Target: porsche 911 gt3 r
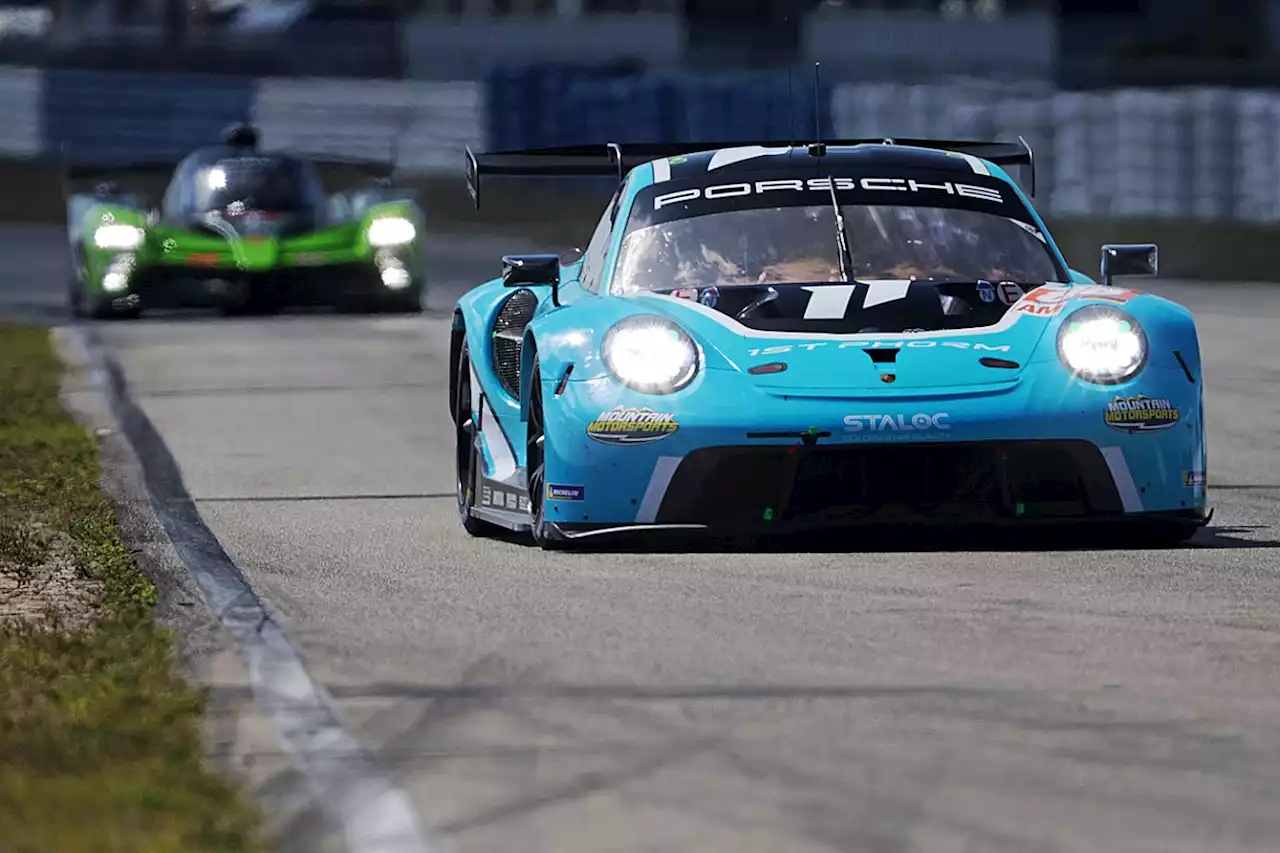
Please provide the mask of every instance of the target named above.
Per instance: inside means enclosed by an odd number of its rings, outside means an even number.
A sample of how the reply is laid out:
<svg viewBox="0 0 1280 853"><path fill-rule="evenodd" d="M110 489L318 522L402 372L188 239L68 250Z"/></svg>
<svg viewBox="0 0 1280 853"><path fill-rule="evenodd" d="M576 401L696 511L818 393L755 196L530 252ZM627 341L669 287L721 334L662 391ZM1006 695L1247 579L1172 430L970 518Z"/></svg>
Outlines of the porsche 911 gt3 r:
<svg viewBox="0 0 1280 853"><path fill-rule="evenodd" d="M618 174L619 184L580 260L564 265L556 255L506 256L501 274L458 300L453 326L450 404L457 430L457 508L467 531L528 530L544 548L615 533L672 530L750 534L902 523L958 526L1115 523L1169 540L1184 540L1207 521L1201 358L1195 324L1187 309L1155 295L1112 284L1113 276L1156 274L1155 245L1104 245L1100 284L1070 268L1022 189L1002 166L1034 166L1026 144L888 140L848 140L812 145L582 147L468 156L468 182L478 205L483 174Z"/></svg>

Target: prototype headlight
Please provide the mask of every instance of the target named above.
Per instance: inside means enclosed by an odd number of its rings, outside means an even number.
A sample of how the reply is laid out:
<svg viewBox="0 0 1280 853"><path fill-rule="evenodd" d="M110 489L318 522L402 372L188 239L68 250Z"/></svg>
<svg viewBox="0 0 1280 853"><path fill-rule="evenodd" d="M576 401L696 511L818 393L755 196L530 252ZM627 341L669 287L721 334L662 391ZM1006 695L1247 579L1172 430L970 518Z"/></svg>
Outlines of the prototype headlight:
<svg viewBox="0 0 1280 853"><path fill-rule="evenodd" d="M642 393L669 394L686 387L696 376L699 359L698 349L689 335L674 323L656 315L637 315L620 321L608 330L602 343L602 355L609 370L623 384Z"/></svg>
<svg viewBox="0 0 1280 853"><path fill-rule="evenodd" d="M101 225L95 230L93 238L96 246L102 249L125 251L136 249L143 241L144 233L142 229L134 226L118 224Z"/></svg>
<svg viewBox="0 0 1280 853"><path fill-rule="evenodd" d="M1081 379L1099 384L1118 384L1132 378L1145 366L1148 350L1148 342L1144 331L1131 315L1119 309L1101 305L1091 305L1077 310L1066 318L1059 331L1057 344L1059 356L1065 366Z"/></svg>
<svg viewBox="0 0 1280 853"><path fill-rule="evenodd" d="M397 246L406 244L414 240L416 236L416 230L412 222L402 217L384 217L373 220L370 224L366 236L370 245L377 247Z"/></svg>

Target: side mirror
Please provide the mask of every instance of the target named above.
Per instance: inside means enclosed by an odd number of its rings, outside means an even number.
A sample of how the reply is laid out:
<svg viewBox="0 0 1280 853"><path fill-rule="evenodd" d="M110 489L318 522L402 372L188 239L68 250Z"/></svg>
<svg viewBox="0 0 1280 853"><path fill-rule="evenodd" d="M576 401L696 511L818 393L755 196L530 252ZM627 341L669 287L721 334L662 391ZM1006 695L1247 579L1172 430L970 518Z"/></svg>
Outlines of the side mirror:
<svg viewBox="0 0 1280 853"><path fill-rule="evenodd" d="M1158 247L1154 244L1107 244L1102 246L1100 275L1103 285L1111 287L1113 278L1117 276L1152 276L1158 274Z"/></svg>
<svg viewBox="0 0 1280 853"><path fill-rule="evenodd" d="M553 304L559 306L558 295L561 265L559 256L555 254L536 254L532 255L505 255L502 260L502 279L505 287L538 286L549 286L552 291Z"/></svg>

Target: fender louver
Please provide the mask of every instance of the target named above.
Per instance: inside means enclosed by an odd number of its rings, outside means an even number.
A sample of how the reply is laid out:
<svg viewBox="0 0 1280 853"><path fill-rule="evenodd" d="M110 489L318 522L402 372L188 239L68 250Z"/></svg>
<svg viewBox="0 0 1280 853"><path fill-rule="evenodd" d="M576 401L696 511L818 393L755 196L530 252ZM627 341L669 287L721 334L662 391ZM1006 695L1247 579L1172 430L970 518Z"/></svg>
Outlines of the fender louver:
<svg viewBox="0 0 1280 853"><path fill-rule="evenodd" d="M523 334L526 326L532 319L538 303L537 295L532 290L522 289L516 291L506 300L495 319L492 338L493 358L498 378L504 390L514 398L519 399L521 354Z"/></svg>

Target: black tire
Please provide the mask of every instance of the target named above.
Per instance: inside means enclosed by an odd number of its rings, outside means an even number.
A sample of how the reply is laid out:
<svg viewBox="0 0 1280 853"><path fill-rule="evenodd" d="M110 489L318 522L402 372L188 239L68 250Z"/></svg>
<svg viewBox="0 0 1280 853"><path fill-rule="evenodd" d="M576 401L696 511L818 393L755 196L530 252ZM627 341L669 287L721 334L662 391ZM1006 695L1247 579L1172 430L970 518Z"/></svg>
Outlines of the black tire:
<svg viewBox="0 0 1280 853"><path fill-rule="evenodd" d="M81 316L86 316L99 320L135 320L141 317L142 309L139 305L125 309L114 309L109 300L102 300L93 307L88 309L81 307Z"/></svg>
<svg viewBox="0 0 1280 853"><path fill-rule="evenodd" d="M68 296L68 306L71 316L78 319L85 318L87 314L84 309L83 300L83 293L78 281L73 277L69 280L67 298Z"/></svg>
<svg viewBox="0 0 1280 853"><path fill-rule="evenodd" d="M474 516L476 472L479 461L471 399L469 348L464 340L459 358L454 386L455 456L455 488L459 518L465 531L474 536L489 536L498 531L497 526Z"/></svg>
<svg viewBox="0 0 1280 853"><path fill-rule="evenodd" d="M421 283L414 283L402 293L389 297L383 306L383 310L389 313L402 314L418 314L423 312L424 308L423 303L424 289Z"/></svg>
<svg viewBox="0 0 1280 853"><path fill-rule="evenodd" d="M564 541L554 537L545 517L545 426L540 368L535 355L529 386L529 410L526 437L526 476L531 518L530 532L534 543L545 550L562 550L565 546Z"/></svg>
<svg viewBox="0 0 1280 853"><path fill-rule="evenodd" d="M221 312L224 317L258 317L275 315L281 313L282 307L274 297L255 295L246 301L238 303L229 303L222 306Z"/></svg>
<svg viewBox="0 0 1280 853"><path fill-rule="evenodd" d="M67 257L68 269L66 278L67 286L67 298L68 306L73 317L83 317L83 291L81 285L81 265L79 259L80 253L76 245L71 245Z"/></svg>

